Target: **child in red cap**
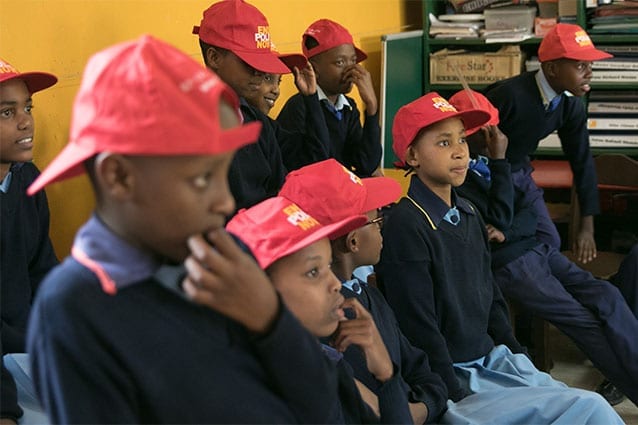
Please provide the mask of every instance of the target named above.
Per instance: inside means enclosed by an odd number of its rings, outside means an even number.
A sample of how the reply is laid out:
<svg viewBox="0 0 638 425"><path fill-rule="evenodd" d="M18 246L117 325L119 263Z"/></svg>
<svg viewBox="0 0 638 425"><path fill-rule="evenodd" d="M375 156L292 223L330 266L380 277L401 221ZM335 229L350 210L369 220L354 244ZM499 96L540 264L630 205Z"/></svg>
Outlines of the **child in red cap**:
<svg viewBox="0 0 638 425"><path fill-rule="evenodd" d="M399 377L370 314L354 299L345 300L340 293L341 284L331 270L332 255L329 238L334 238L358 228L366 222L366 217L359 214L348 215L322 223L287 198L280 196L267 200L249 209L241 211L229 221L226 230L241 237L257 260L261 267L265 269L285 303L308 330L318 338L335 335L332 346L322 345L328 361L337 368L339 375L339 403L332 412L333 417L324 423L344 423L351 424L374 423L411 424L406 395ZM365 352L369 373L373 374L380 388L379 406L380 418L362 400L350 370L345 364L341 353L353 345L357 345ZM346 321L344 309L351 309L355 315L352 319Z"/></svg>
<svg viewBox="0 0 638 425"><path fill-rule="evenodd" d="M87 172L96 194L96 212L77 233L70 257L48 275L38 293L29 327L28 344L37 391L53 423L323 423L336 402L334 372L322 363L323 355L315 341L281 302L265 274L222 228L235 205L226 180L234 151L257 140L261 123L242 124L237 96L218 77L170 45L147 35L136 40L119 44L99 52L88 61L74 105L69 143L27 190L33 195L46 185ZM215 274L214 302L207 309L192 301L193 283L198 280L200 255L211 243L216 248L207 272ZM166 266L185 261L189 275L180 287L183 275Z"/></svg>
<svg viewBox="0 0 638 425"><path fill-rule="evenodd" d="M378 289L353 275L357 267L376 264L379 260L382 244L381 230L384 217L380 209L396 201L400 197L401 187L395 180L386 177L360 178L332 158L290 172L279 194L294 201L321 223L328 223L351 216L365 214L369 220L363 225L332 241L332 270L342 284L341 292L347 299L356 298L370 313L394 363L399 370L407 394L414 423L420 424L437 422L446 407L447 391L440 377L431 371L426 353L410 344L397 325L393 312ZM373 391L373 397L379 396L382 386L368 369L365 352L359 346L351 346L343 353L345 359L353 369L355 378L364 385L362 393ZM336 332L337 338L341 333L341 328Z"/></svg>
<svg viewBox="0 0 638 425"><path fill-rule="evenodd" d="M276 194L280 188L288 169L293 169L295 164L287 162L286 157L282 157L282 150L291 151L303 158L312 158L324 152L328 137L318 118L320 107L315 105L316 112L301 123L302 128L295 132L287 131L260 110L259 101L253 100L252 105L246 99L255 99L266 76L294 72L296 85L302 98L310 104L316 90L315 74L305 59L299 61L299 55L280 55L272 49L271 35L267 19L257 8L242 0L224 0L213 4L204 11L200 25L193 28L193 33L198 35L204 63L239 95L242 115L245 122L261 121L262 129L257 143L240 149L234 158L229 173L229 180L231 191L236 201L237 209L248 207ZM293 63L292 68L288 67L285 63ZM292 56L292 62L284 62ZM303 63L306 67L298 68Z"/></svg>
<svg viewBox="0 0 638 425"><path fill-rule="evenodd" d="M330 136L326 149L327 156L317 157L313 162L333 157L361 177L369 177L377 170L380 164L382 152L378 114L378 103L369 72L358 63L366 59L367 55L355 46L351 35L346 28L329 19L320 19L309 26L304 33L302 39L302 51L314 68L318 84L316 100L322 103L320 114L323 126ZM285 128L300 131L308 117L314 113L300 95L294 95L285 104L277 119ZM354 100L345 95L351 91L354 84L357 88L365 106L365 118L363 128L360 119L360 112ZM299 154L282 150L284 156L294 156ZM297 163L305 165L300 157Z"/></svg>
<svg viewBox="0 0 638 425"><path fill-rule="evenodd" d="M568 388L535 368L513 335L505 302L492 276L488 240L483 220L473 204L457 194L455 189L464 182L468 171L469 153L464 129L474 129L490 122L490 114L480 109L457 110L437 93L429 93L399 109L393 122L393 151L414 173L407 194L391 211L383 229L384 242L377 277L404 333L413 344L427 352L432 369L444 379L451 401L441 422L451 423L623 423L602 397L592 392Z"/></svg>
<svg viewBox="0 0 638 425"><path fill-rule="evenodd" d="M0 224L1 236L0 241L2 301L1 309L2 319L2 340L0 345L3 356L8 353L24 353L28 319L33 298L40 283L46 274L58 261L49 237L49 211L46 194L42 192L35 197L26 196L26 189L39 175L39 169L32 163L34 140L33 94L57 83L56 76L41 72L20 72L7 62L0 58L0 199L1 209ZM18 388L11 374L6 368L17 364L15 360L26 358L24 354L16 354L2 363L1 408L1 418L16 422L24 411L23 421L36 423L47 419L36 409L37 399L24 400L30 391L22 392L23 387L32 385L27 381L21 382L21 376L26 376L19 369L12 372L18 383Z"/></svg>
<svg viewBox="0 0 638 425"><path fill-rule="evenodd" d="M592 75L592 62L613 56L596 48L585 31L578 25L559 23L543 39L537 51L541 67L538 71L526 72L512 78L494 83L485 90L485 95L500 112L500 128L510 140L506 155L512 166L512 176L515 187L525 193L526 202L532 203L538 216L537 239L559 250L561 245L558 233L545 204L542 189L538 188L531 177L532 169L529 156L534 153L540 140L557 130L565 154L571 164L581 209L581 226L573 249L580 261L587 262L596 257L593 216L599 213L599 203L595 169L590 149L584 104L579 98L589 92Z"/></svg>
<svg viewBox="0 0 638 425"><path fill-rule="evenodd" d="M491 247L494 278L505 295L516 301L528 311L550 322L575 341L596 367L620 389L620 397L611 397L607 391L597 390L613 405L623 400L622 392L627 394L634 402L638 402L638 389L635 384L638 380L638 321L617 288L606 281L599 280L573 263L559 251L535 239L536 217L531 207L523 201L526 196L513 188L509 164L504 155L507 144L507 137L493 137L500 132L493 125L488 127L488 131L474 132L468 136L469 149L473 157L487 155L487 173L469 171L465 182L457 192L470 200L478 209L485 220ZM476 103L479 108L489 111L493 121L498 125L498 112L482 94L474 92L461 91L450 97L450 103L461 111L473 108Z"/></svg>

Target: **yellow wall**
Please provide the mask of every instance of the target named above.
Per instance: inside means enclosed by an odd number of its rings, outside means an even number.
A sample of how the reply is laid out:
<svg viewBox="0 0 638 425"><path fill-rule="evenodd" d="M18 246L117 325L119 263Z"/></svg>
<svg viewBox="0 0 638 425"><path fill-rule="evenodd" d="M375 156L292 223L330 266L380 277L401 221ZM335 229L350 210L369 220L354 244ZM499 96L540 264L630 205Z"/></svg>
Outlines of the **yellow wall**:
<svg viewBox="0 0 638 425"><path fill-rule="evenodd" d="M22 71L35 70L47 71L59 76L58 85L35 95L36 144L34 161L42 170L66 144L72 103L80 82L83 67L91 54L109 45L134 38L143 33L149 33L168 41L200 61L200 55L197 37L191 34L192 25L200 23L202 11L214 1L208 0L0 0L0 56ZM339 22L350 30L357 44L368 53L369 58L364 64L371 72L379 95L381 35L415 28L406 23L420 19L418 2L411 0L251 0L268 18L273 39L281 52L299 52L301 35L309 24L318 18L329 18ZM67 256L75 233L93 209L93 199L89 185L83 176L66 182L55 184L47 188L51 213L51 236L59 257ZM291 76L284 78L280 101L273 112L274 117L286 99L296 91Z"/></svg>

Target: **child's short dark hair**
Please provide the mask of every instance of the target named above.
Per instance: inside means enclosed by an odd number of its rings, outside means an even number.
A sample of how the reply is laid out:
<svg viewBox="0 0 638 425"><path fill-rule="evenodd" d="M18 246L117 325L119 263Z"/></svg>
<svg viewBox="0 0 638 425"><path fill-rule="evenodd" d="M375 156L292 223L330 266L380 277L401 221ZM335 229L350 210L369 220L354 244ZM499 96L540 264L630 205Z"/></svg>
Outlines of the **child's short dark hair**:
<svg viewBox="0 0 638 425"><path fill-rule="evenodd" d="M220 48L220 47L209 44L204 41L200 39L199 38L199 42L203 58L205 63L207 64L207 56L206 52L207 52L209 48L214 48L218 51L223 54L226 54L229 50L224 48Z"/></svg>

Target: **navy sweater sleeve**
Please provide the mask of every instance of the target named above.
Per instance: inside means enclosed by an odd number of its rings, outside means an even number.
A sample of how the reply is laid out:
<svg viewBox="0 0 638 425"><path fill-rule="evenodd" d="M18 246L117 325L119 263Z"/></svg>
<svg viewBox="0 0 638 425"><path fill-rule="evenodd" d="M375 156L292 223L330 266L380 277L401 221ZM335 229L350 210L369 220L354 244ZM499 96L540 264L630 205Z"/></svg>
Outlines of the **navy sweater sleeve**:
<svg viewBox="0 0 638 425"><path fill-rule="evenodd" d="M317 94L307 96L297 93L288 100L278 115L276 122L279 127L278 132L278 140L286 167L290 170L294 170L309 164L323 160L334 156L331 146L330 137Z"/></svg>
<svg viewBox="0 0 638 425"><path fill-rule="evenodd" d="M0 412L0 418L5 419L10 419L17 422L18 418L22 416L23 411L18 404L17 397L17 390L15 382L10 372L5 367L3 358L0 359L1 363ZM0 342L0 349L2 345Z"/></svg>
<svg viewBox="0 0 638 425"><path fill-rule="evenodd" d="M352 110L348 117L347 135L344 145L343 161L345 165L354 168L358 175L365 177L369 176L379 167L382 153L380 127L378 113L374 115L365 115L363 128L361 127L360 118L360 113L354 100L349 98L348 100L352 106Z"/></svg>

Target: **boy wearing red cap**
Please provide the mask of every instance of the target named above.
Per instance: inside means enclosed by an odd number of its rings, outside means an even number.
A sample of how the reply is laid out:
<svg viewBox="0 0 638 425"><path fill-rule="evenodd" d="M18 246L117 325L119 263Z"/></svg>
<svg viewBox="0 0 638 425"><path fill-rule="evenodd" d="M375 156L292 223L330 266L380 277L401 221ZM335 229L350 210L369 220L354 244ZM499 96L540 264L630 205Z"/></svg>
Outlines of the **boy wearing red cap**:
<svg viewBox="0 0 638 425"><path fill-rule="evenodd" d="M406 394L395 364L391 360L370 314L354 299L345 300L340 293L340 283L331 270L332 255L329 238L334 238L358 228L366 222L366 216L357 214L339 218L322 224L289 199L279 196L267 200L249 209L241 211L229 221L226 230L241 237L261 267L265 269L286 304L305 327L319 339L335 334L331 346L323 345L327 361L335 366L339 374L339 403L332 412L333 416L326 423L342 423L353 424L372 423L411 424ZM362 400L350 370L343 360L342 352L352 345L357 345L366 355L368 373L373 374L379 386L379 418ZM346 308L355 314L349 321L344 317Z"/></svg>
<svg viewBox="0 0 638 425"><path fill-rule="evenodd" d="M71 255L48 275L38 292L29 327L28 344L37 391L53 423L323 423L336 402L334 372L322 363L323 355L315 341L280 301L267 277L222 228L235 203L228 190L227 173L235 150L257 140L261 123L241 124L238 97L218 77L170 45L147 35L135 41L122 43L99 52L89 60L74 104L69 144L30 186L27 193L35 194L46 185L87 172L96 194L96 212L77 233ZM210 243L216 248L208 271L215 274L215 301L211 310L198 305L187 296L193 292L192 279L181 280L182 275L163 265L186 262L189 273L199 260L199 255ZM311 387L298 382L314 382Z"/></svg>
<svg viewBox="0 0 638 425"><path fill-rule="evenodd" d="M393 149L397 157L414 173L406 196L392 210L383 228L384 244L377 272L378 279L403 331L413 344L427 352L432 369L441 375L447 387L451 401L460 403L449 403L443 422L453 423L623 423L602 397L592 392L568 388L535 368L513 335L505 302L492 276L488 240L484 222L475 207L454 190L465 181L470 155L465 140L465 129L480 127L491 119L487 112L475 109L459 112L437 93L429 93L399 109L393 122Z"/></svg>
<svg viewBox="0 0 638 425"><path fill-rule="evenodd" d="M287 169L292 169L295 165L282 156L282 151L290 151L303 158L312 158L323 153L328 135L318 119L319 105L314 105L315 113L301 123L302 128L295 132L285 130L256 107L251 106L245 99L254 98L267 74L286 74L292 71L272 48L271 37L267 19L258 9L242 0L225 0L213 4L204 11L200 25L193 28L193 33L198 35L204 63L235 91L240 98L242 115L245 122L261 121L262 129L257 143L239 149L232 162L229 174L230 187L238 209L248 207L276 194L283 182ZM295 70L295 82L304 100L312 107L312 98L316 91L315 77L311 67L305 60L306 68ZM293 63L299 65L301 61L297 60Z"/></svg>
<svg viewBox="0 0 638 425"><path fill-rule="evenodd" d="M334 158L361 177L369 177L376 171L380 164L382 152L378 114L378 103L369 72L358 63L368 58L366 54L355 46L351 35L346 28L329 19L320 19L309 26L304 33L302 39L302 51L314 68L317 80L317 99L322 104L320 115L323 126L330 136L329 142L325 147L327 156L317 157L313 162L329 158ZM294 95L286 102L277 119L285 128L298 131L302 130L304 123L315 111L310 110L300 95ZM365 118L363 127L361 126L360 113L354 100L345 95L351 91L354 84L357 88L365 106ZM296 156L296 153L282 150L283 156ZM298 163L303 163L300 157Z"/></svg>
<svg viewBox="0 0 638 425"><path fill-rule="evenodd" d="M504 155L508 142L506 136L498 137L498 112L484 96L476 92L461 91L450 97L450 103L460 111L477 107L490 112L492 124L485 130L471 129L467 131L469 149L473 157L484 155L489 156L487 172L468 172L466 180L457 192L470 200L477 207L485 221L491 246L494 278L505 295L515 300L532 313L550 322L575 341L596 367L622 391L614 396L607 391L597 390L613 405L622 401L624 392L636 403L638 399L638 389L635 384L638 380L638 322L618 289L608 282L596 279L588 272L584 271L554 248L536 239L536 217L530 205L524 202L525 196L513 187L509 165Z"/></svg>
<svg viewBox="0 0 638 425"><path fill-rule="evenodd" d="M499 111L501 129L510 140L506 155L512 166L512 176L515 187L525 193L526 201L533 205L538 217L537 235L539 240L560 250L560 238L544 202L542 189L538 188L531 177L530 155L534 153L540 140L557 130L565 154L569 160L573 173L581 210L580 229L573 249L579 260L586 263L596 257L593 216L599 213L599 203L596 174L589 146L589 141L584 104L579 98L589 92L592 75L592 62L613 56L597 49L585 31L578 25L559 23L543 39L538 50L538 57L541 64L540 70L533 72L525 72L515 77L494 83L485 90L485 94Z"/></svg>
<svg viewBox="0 0 638 425"><path fill-rule="evenodd" d="M353 276L353 272L357 267L376 264L379 260L382 244L381 229L384 218L380 210L398 199L401 193L401 186L394 180L386 177L370 178L360 178L332 158L302 168L288 174L280 194L295 202L311 214L321 223L328 223L355 215L367 215L368 221L363 225L332 241L332 270L342 284L341 293L347 298L356 298L370 313L394 363L398 368L404 382L414 423L419 424L437 422L446 407L447 391L440 377L431 371L426 353L412 345L399 329L393 312L378 289ZM378 396L381 386L368 369L364 352L357 346L350 346L343 354L345 359L353 369L355 378Z"/></svg>
<svg viewBox="0 0 638 425"><path fill-rule="evenodd" d="M0 202L2 210L0 220L1 237L0 241L2 302L1 355L9 353L25 353L25 343L27 324L33 298L44 276L58 261L49 237L49 210L46 195L43 191L35 197L26 197L26 188L39 176L39 171L33 163L34 127L32 94L56 84L57 78L51 74L40 72L21 73L10 64L0 58ZM23 420L36 422L47 418L40 416L35 416L37 409L26 408L21 385L17 387L11 373L4 367L13 364L13 360L2 361L2 385L0 391L2 395L1 418L16 422L23 412L18 403L25 407ZM19 379L18 370L14 373ZM31 385L26 381L22 385Z"/></svg>

